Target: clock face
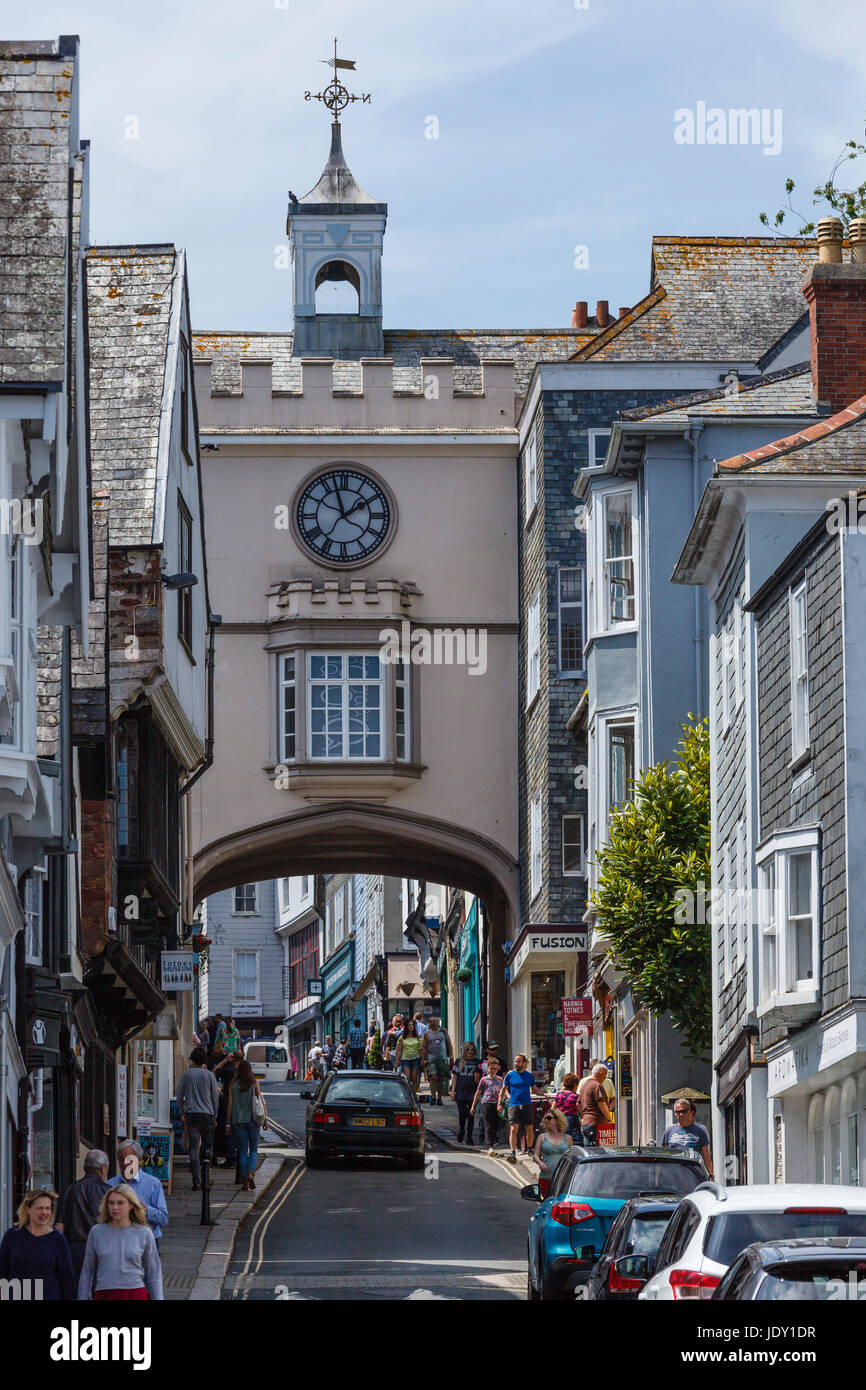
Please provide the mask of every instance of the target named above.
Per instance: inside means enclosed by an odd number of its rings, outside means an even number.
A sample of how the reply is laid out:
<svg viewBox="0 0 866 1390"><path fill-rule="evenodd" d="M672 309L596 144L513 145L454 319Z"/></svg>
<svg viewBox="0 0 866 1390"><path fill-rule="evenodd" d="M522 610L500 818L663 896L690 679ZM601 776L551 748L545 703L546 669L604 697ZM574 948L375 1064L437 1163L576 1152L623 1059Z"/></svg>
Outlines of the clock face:
<svg viewBox="0 0 866 1390"><path fill-rule="evenodd" d="M314 477L303 488L296 505L295 521L300 539L316 556L329 564L346 565L359 564L376 554L388 538L392 520L392 507L382 486L369 475L353 467L345 466L332 468Z"/></svg>

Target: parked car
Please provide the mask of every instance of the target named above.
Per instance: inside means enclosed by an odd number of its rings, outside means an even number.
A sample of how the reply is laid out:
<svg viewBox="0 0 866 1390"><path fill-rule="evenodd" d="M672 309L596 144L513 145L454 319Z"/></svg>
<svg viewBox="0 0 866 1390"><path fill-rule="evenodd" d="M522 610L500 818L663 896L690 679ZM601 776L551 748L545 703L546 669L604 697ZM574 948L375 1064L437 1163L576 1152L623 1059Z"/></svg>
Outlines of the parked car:
<svg viewBox="0 0 866 1390"><path fill-rule="evenodd" d="M749 1244L801 1238L866 1237L866 1190L857 1187L814 1185L760 1185L724 1188L713 1182L705 1182L683 1199L669 1224L656 1257L655 1269L638 1296L643 1300L688 1300L710 1299L728 1269Z"/></svg>
<svg viewBox="0 0 866 1390"><path fill-rule="evenodd" d="M420 1104L402 1075L377 1071L349 1071L329 1072L315 1091L300 1091L300 1097L310 1102L306 1114L306 1162L309 1167L319 1166L326 1156L370 1154L404 1158L411 1168L423 1169L425 1160L426 1130Z"/></svg>
<svg viewBox="0 0 866 1390"><path fill-rule="evenodd" d="M749 1245L732 1264L712 1295L714 1301L855 1301L866 1298L866 1239L846 1237L792 1239Z"/></svg>
<svg viewBox="0 0 866 1390"><path fill-rule="evenodd" d="M244 1057L251 1064L254 1075L259 1081L282 1081L288 1078L289 1066L289 1057L286 1047L267 1039L256 1039L247 1043L244 1049Z"/></svg>
<svg viewBox="0 0 866 1390"><path fill-rule="evenodd" d="M537 1183L524 1187L522 1197L540 1204L529 1222L527 1295L530 1300L548 1300L567 1296L580 1284L585 1283L619 1211L628 1199L640 1195L682 1195L694 1189L705 1177L705 1170L699 1155L653 1147L572 1147L563 1155L552 1176L549 1192L542 1201Z"/></svg>
<svg viewBox="0 0 866 1390"><path fill-rule="evenodd" d="M585 1285L577 1288L576 1293L585 1301L614 1301L635 1300L653 1267L657 1251L669 1222L679 1202L679 1196L637 1197L631 1198L624 1204L611 1227L599 1258L593 1266Z"/></svg>

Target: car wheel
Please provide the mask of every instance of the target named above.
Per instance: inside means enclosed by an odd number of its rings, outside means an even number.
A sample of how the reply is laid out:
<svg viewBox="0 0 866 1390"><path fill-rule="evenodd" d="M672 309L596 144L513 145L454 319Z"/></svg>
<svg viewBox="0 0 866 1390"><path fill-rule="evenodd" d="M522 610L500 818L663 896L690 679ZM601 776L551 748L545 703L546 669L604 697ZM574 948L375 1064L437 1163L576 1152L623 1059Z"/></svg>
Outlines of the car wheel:
<svg viewBox="0 0 866 1390"><path fill-rule="evenodd" d="M527 1301L540 1301L541 1296L532 1281L531 1274L527 1271Z"/></svg>
<svg viewBox="0 0 866 1390"><path fill-rule="evenodd" d="M411 1170L424 1170L426 1159L424 1154L410 1155L407 1160L408 1166Z"/></svg>
<svg viewBox="0 0 866 1390"><path fill-rule="evenodd" d="M312 1168L316 1168L321 1166L323 1161L323 1156L319 1153L307 1149L305 1152L305 1162L307 1167Z"/></svg>

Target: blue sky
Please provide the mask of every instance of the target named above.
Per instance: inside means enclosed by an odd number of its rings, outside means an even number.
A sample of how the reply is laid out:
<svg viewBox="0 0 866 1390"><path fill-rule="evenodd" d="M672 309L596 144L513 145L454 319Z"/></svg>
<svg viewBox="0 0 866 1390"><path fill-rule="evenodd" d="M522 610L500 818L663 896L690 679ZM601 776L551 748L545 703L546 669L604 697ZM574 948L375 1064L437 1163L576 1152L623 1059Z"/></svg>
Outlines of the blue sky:
<svg viewBox="0 0 866 1390"><path fill-rule="evenodd" d="M94 240L110 243L172 241L188 250L194 323L201 329L286 329L290 327L290 274L275 265L285 234L287 190L301 196L314 185L328 154L329 118L319 103L303 101L304 89L320 90L331 74L321 63L340 36L340 52L357 61L352 90L373 92L373 104L351 108L344 118L344 147L353 172L367 192L390 204L383 271L385 327L488 328L567 326L575 300L608 299L614 312L647 292L652 234L761 234L758 211L776 211L786 175L797 179L808 207L810 187L824 180L846 138L862 139L866 106L866 9L860 0L834 0L818 12L804 0L577 0L472 0L149 0L146 5L119 5L113 0L35 0L23 25L19 8L2 0L3 37L81 35L82 131L92 147L91 223ZM782 149L775 157L756 145L676 144L674 112L706 107L756 107L782 111ZM589 268L574 268L576 246L588 247ZM429 116L438 117L439 139L424 138Z"/></svg>

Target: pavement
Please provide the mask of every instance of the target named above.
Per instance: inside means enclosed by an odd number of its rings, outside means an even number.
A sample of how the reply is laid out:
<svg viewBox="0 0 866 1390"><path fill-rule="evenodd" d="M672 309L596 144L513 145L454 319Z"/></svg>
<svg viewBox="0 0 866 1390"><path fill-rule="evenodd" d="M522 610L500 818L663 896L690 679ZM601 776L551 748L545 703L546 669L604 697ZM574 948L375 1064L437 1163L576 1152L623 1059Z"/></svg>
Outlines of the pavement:
<svg viewBox="0 0 866 1390"><path fill-rule="evenodd" d="M238 1234L252 1208L263 1199L283 1168L285 1156L260 1149L255 1191L243 1193L235 1183L235 1168L215 1167L211 1173L211 1217L215 1225L201 1226L201 1191L193 1192L187 1156L178 1154L175 1160L173 1192L167 1198L169 1221L160 1242L165 1301L218 1300Z"/></svg>

